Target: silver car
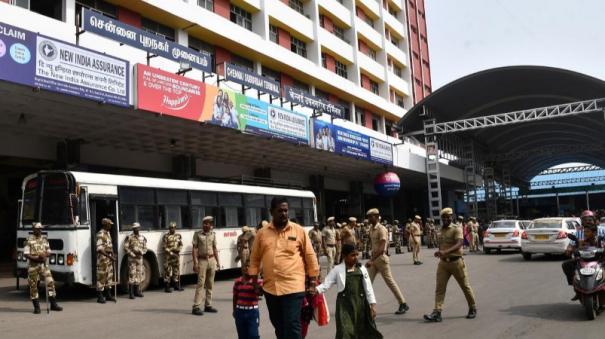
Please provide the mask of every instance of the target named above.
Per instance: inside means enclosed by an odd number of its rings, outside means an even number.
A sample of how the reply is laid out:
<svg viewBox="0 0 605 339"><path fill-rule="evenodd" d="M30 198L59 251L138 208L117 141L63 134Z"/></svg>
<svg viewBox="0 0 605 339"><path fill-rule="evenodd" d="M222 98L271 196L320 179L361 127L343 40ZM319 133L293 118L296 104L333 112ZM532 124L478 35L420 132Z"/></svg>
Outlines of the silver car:
<svg viewBox="0 0 605 339"><path fill-rule="evenodd" d="M492 249L500 251L502 249L508 249L521 250L521 234L531 222L523 220L498 220L493 222L492 222L484 234L483 241L483 250L485 254L489 254Z"/></svg>
<svg viewBox="0 0 605 339"><path fill-rule="evenodd" d="M565 218L557 217L555 218L542 218L533 220L527 228L522 234L521 247L521 252L525 260L531 260L532 254L536 254L540 253L547 254L564 254L570 242L566 235L570 233L576 235L577 230L580 226L575 218Z"/></svg>

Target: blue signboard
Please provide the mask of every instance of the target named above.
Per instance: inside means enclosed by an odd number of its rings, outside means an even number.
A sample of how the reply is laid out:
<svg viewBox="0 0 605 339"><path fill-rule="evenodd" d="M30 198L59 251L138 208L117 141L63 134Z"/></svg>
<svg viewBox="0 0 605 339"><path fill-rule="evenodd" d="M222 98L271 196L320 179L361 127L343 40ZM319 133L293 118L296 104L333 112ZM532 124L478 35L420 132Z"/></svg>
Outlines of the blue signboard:
<svg viewBox="0 0 605 339"><path fill-rule="evenodd" d="M82 14L82 29L119 42L177 62L183 62L187 63L192 67L208 73L212 73L211 60L211 56L208 52L202 51L199 52L187 47L168 40L156 34L147 32L143 30L90 10L83 7Z"/></svg>
<svg viewBox="0 0 605 339"><path fill-rule="evenodd" d="M71 44L54 39L12 26L0 22L0 79L31 86L122 106L129 106L129 62L116 58Z"/></svg>

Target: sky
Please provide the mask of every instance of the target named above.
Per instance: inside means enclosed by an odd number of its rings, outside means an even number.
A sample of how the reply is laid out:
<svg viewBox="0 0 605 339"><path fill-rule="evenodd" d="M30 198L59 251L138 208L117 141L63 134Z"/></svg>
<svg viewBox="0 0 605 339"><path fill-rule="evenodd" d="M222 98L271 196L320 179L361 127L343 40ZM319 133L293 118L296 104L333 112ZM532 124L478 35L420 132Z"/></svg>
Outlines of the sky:
<svg viewBox="0 0 605 339"><path fill-rule="evenodd" d="M605 80L605 0L425 0L432 83L434 90L456 79L482 70L496 67L516 65L537 65L557 67L573 70Z"/></svg>

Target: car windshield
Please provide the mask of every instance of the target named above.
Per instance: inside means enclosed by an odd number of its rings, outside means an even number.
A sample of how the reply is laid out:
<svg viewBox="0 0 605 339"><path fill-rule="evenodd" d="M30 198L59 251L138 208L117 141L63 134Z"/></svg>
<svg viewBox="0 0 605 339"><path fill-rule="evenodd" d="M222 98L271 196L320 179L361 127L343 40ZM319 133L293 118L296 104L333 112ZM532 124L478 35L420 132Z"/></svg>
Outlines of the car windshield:
<svg viewBox="0 0 605 339"><path fill-rule="evenodd" d="M562 227L560 221L552 220L543 220L539 221L535 221L528 227L531 229L541 229L552 228L557 229Z"/></svg>
<svg viewBox="0 0 605 339"><path fill-rule="evenodd" d="M515 221L495 221L497 222L493 222L491 226L489 227L490 229L505 228L515 228Z"/></svg>

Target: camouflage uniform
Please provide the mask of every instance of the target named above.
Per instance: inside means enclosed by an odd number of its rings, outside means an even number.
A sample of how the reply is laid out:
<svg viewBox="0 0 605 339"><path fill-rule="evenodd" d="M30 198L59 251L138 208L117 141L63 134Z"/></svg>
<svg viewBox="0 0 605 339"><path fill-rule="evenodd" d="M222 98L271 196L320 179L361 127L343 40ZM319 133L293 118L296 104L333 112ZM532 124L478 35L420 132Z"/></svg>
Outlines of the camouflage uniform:
<svg viewBox="0 0 605 339"><path fill-rule="evenodd" d="M41 276L44 278L48 288L48 293L49 297L55 297L56 295L54 281L46 262L37 262L30 259L28 263L28 282L30 290L30 298L34 300L38 299L38 282ZM37 256L43 254L43 253L50 254L50 248L46 237L31 235L26 241L24 249L24 254L27 255Z"/></svg>
<svg viewBox="0 0 605 339"><path fill-rule="evenodd" d="M143 255L147 252L146 239L144 236L139 234L138 236L132 234L126 237L125 242L124 248L128 256L129 284L137 286L145 279L145 272L143 262Z"/></svg>
<svg viewBox="0 0 605 339"><path fill-rule="evenodd" d="M169 285L171 280L175 282L175 284L178 283L180 276L180 252L183 246L182 239L181 235L177 233L172 234L167 232L162 239L162 246L164 253L164 281L167 286Z"/></svg>
<svg viewBox="0 0 605 339"><path fill-rule="evenodd" d="M100 230L96 235L96 245L97 257L96 270L97 282L96 287L97 291L104 291L105 287L109 288L112 286L114 278L113 265L112 259L100 253L100 251L105 250L108 254L113 252L112 240L110 232L106 230Z"/></svg>

